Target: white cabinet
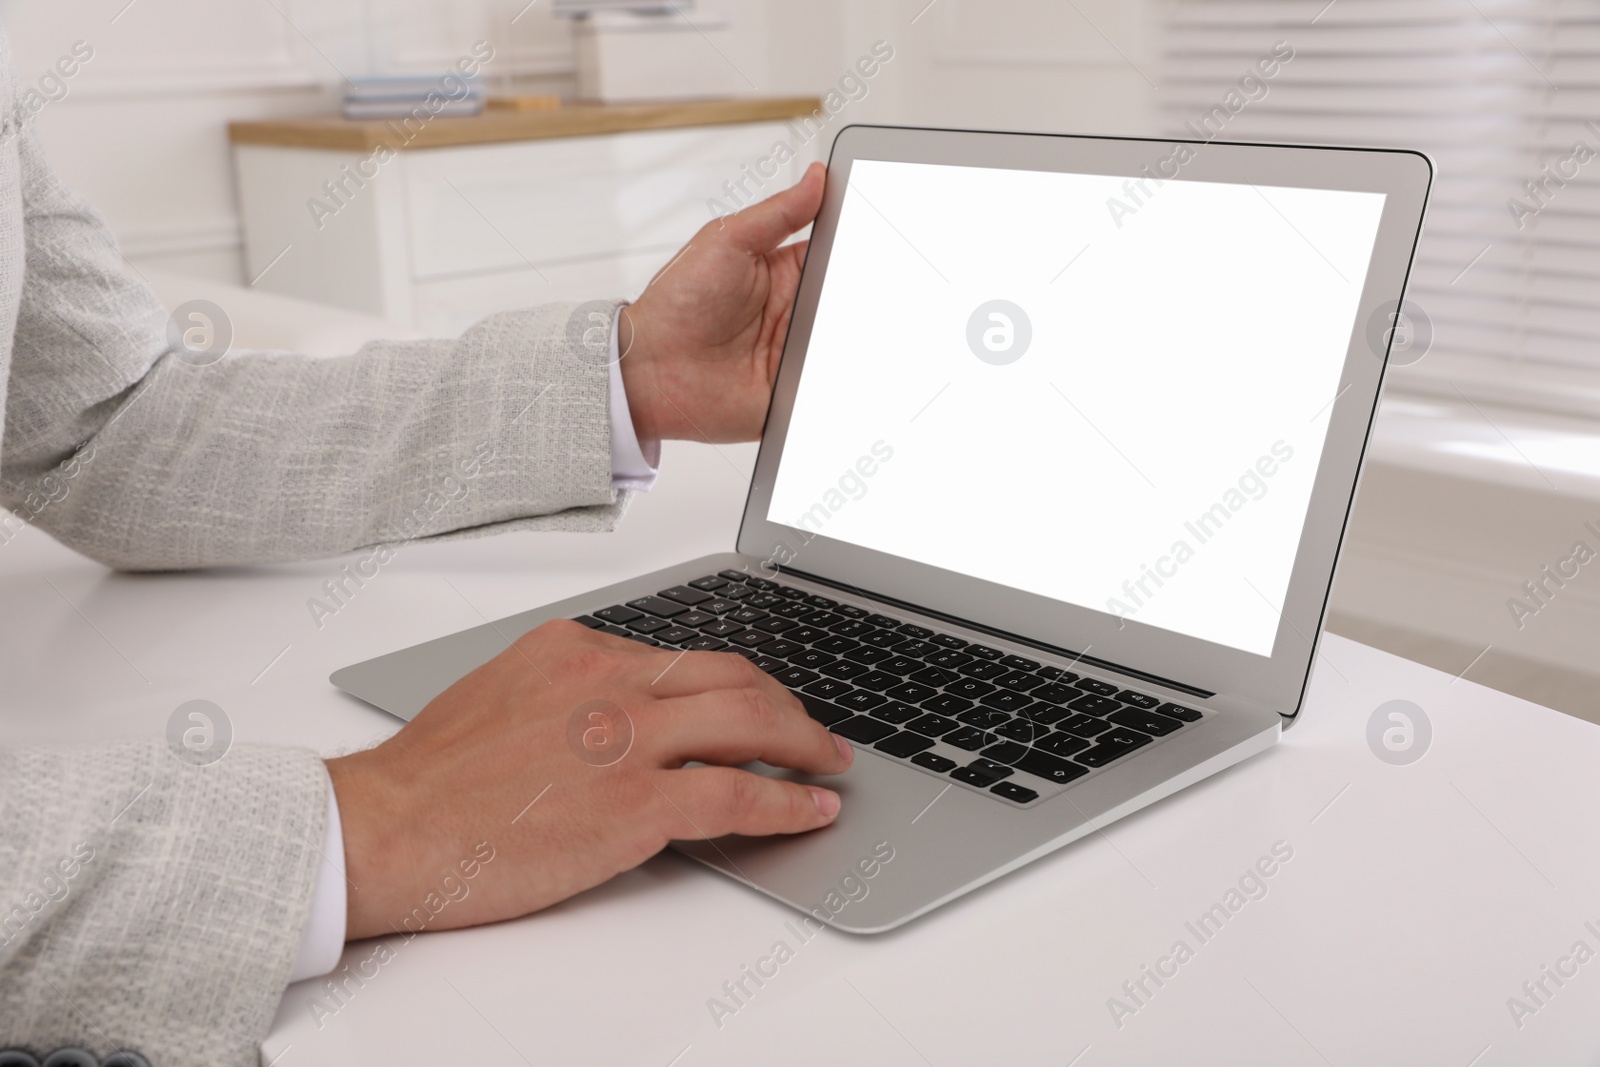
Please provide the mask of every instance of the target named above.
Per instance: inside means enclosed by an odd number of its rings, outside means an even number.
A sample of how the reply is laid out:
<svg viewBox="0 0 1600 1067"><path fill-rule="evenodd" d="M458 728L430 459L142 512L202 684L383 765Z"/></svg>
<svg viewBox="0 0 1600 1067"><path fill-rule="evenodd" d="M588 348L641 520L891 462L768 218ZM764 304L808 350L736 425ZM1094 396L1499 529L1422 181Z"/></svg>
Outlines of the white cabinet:
<svg viewBox="0 0 1600 1067"><path fill-rule="evenodd" d="M634 296L720 206L738 207L729 190L742 183L744 200L765 196L791 183L827 149L825 135L803 142L800 128L770 117L776 110L809 115L813 101L751 101L762 121L725 121L731 102L675 106L681 114L714 107L715 123L597 133L474 140L466 134L481 120L434 120L431 140L397 151L374 146L395 142L394 128L383 124L316 122L236 124L232 131L246 247L247 276L255 287L382 316L434 335L454 335L489 312L548 301ZM658 114L667 108L570 109L615 118L617 112ZM770 161L780 141L795 155L780 167ZM538 116L528 115L523 125L538 129ZM564 129L583 130L569 115Z"/></svg>

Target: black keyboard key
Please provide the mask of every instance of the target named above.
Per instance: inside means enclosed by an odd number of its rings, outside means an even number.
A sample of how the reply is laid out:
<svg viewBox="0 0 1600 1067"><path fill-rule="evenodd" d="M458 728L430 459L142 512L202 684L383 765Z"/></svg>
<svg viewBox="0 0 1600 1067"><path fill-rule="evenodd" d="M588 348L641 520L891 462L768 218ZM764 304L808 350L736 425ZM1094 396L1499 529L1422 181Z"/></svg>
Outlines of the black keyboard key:
<svg viewBox="0 0 1600 1067"><path fill-rule="evenodd" d="M877 693L858 689L843 697L835 698L836 703L855 712L867 712L887 702L887 698Z"/></svg>
<svg viewBox="0 0 1600 1067"><path fill-rule="evenodd" d="M944 688L947 693L968 699L975 700L995 691L996 687L992 684L974 679L963 678L947 684Z"/></svg>
<svg viewBox="0 0 1600 1067"><path fill-rule="evenodd" d="M936 667L927 667L922 670L914 673L909 676L910 681L935 688L941 687L956 681L960 677L955 672Z"/></svg>
<svg viewBox="0 0 1600 1067"><path fill-rule="evenodd" d="M691 581L687 584L696 589L711 592L724 588L731 582L743 582L744 574L736 572L725 572L723 576L713 575L700 578ZM736 577L726 577L730 574Z"/></svg>
<svg viewBox="0 0 1600 1067"><path fill-rule="evenodd" d="M804 650L803 646L779 637L758 647L765 655L785 659Z"/></svg>
<svg viewBox="0 0 1600 1067"><path fill-rule="evenodd" d="M853 679L854 684L859 687L879 692L886 690L900 682L899 677L880 671L874 670Z"/></svg>
<svg viewBox="0 0 1600 1067"><path fill-rule="evenodd" d="M996 735L1026 744L1048 736L1051 732L1050 727L1019 718L1011 720L995 728Z"/></svg>
<svg viewBox="0 0 1600 1067"><path fill-rule="evenodd" d="M1085 694L1069 702L1067 706L1072 710L1085 712L1096 715L1106 715L1122 706L1115 700L1108 697L1092 694Z"/></svg>
<svg viewBox="0 0 1600 1067"><path fill-rule="evenodd" d="M770 591L791 600L798 601L803 601L806 597L810 595L803 590L793 587L781 585L775 585Z"/></svg>
<svg viewBox="0 0 1600 1067"><path fill-rule="evenodd" d="M893 657L893 653L883 649L874 648L870 646L861 646L845 653L845 657L854 661L873 665Z"/></svg>
<svg viewBox="0 0 1600 1067"><path fill-rule="evenodd" d="M948 669L953 669L974 661L970 655L952 650L945 649L931 654L926 657L926 662L931 665Z"/></svg>
<svg viewBox="0 0 1600 1067"><path fill-rule="evenodd" d="M721 619L700 626L701 631L709 636L723 638L728 637L743 631L744 627L736 623Z"/></svg>
<svg viewBox="0 0 1600 1067"><path fill-rule="evenodd" d="M883 740L874 745L875 749L900 758L908 758L933 746L935 742L931 739L911 732L901 731L901 732Z"/></svg>
<svg viewBox="0 0 1600 1067"><path fill-rule="evenodd" d="M802 688L802 692L828 700L832 700L849 693L853 691L851 686L844 682L829 678L822 678L817 681L807 684Z"/></svg>
<svg viewBox="0 0 1600 1067"><path fill-rule="evenodd" d="M642 617L627 624L627 629L640 634L652 634L658 631L672 628L672 624L664 619L649 617Z"/></svg>
<svg viewBox="0 0 1600 1067"><path fill-rule="evenodd" d="M902 641L893 647L897 653L914 658L922 659L938 651L938 647L926 641L918 639L905 639L902 635Z"/></svg>
<svg viewBox="0 0 1600 1067"><path fill-rule="evenodd" d="M831 599L827 597L818 595L810 595L805 598L805 602L815 608L832 609L838 606L837 601Z"/></svg>
<svg viewBox="0 0 1600 1067"><path fill-rule="evenodd" d="M1064 731L1082 738L1092 738L1112 728L1111 724L1100 718L1083 713L1076 713L1057 725L1057 729Z"/></svg>
<svg viewBox="0 0 1600 1067"><path fill-rule="evenodd" d="M994 735L971 726L964 726L942 737L944 742L967 751L975 751L985 747L994 741Z"/></svg>
<svg viewBox="0 0 1600 1067"><path fill-rule="evenodd" d="M727 581L734 582L750 582L751 576L742 571L731 569L719 571L717 576ZM697 580L702 581L714 580L710 578ZM697 584L692 582L691 585Z"/></svg>
<svg viewBox="0 0 1600 1067"><path fill-rule="evenodd" d="M690 586L684 585L662 590L657 594L662 598L692 607L712 599L712 594Z"/></svg>
<svg viewBox="0 0 1600 1067"><path fill-rule="evenodd" d="M729 585L717 591L715 595L721 599L732 601L743 601L756 595L756 591L745 585Z"/></svg>
<svg viewBox="0 0 1600 1067"><path fill-rule="evenodd" d="M725 615L726 620L743 625L748 625L772 618L764 612L750 607L742 607ZM774 620L781 622L785 620Z"/></svg>
<svg viewBox="0 0 1600 1067"><path fill-rule="evenodd" d="M933 636L933 631L923 627L908 623L897 626L898 631L908 637L919 639L925 639Z"/></svg>
<svg viewBox="0 0 1600 1067"><path fill-rule="evenodd" d="M840 604L833 609L840 614L852 619L866 620L869 613L864 609L851 605Z"/></svg>
<svg viewBox="0 0 1600 1067"><path fill-rule="evenodd" d="M847 680L852 679L869 672L870 668L865 665L848 661L836 661L822 669L822 673L832 678Z"/></svg>
<svg viewBox="0 0 1600 1067"><path fill-rule="evenodd" d="M826 727L850 717L850 712L826 701L820 697L808 696L803 692L800 696L800 702L805 705L806 714Z"/></svg>
<svg viewBox="0 0 1600 1067"><path fill-rule="evenodd" d="M1041 680L1032 674L1017 670L1013 670L995 679L995 684L1017 692L1026 692L1041 685Z"/></svg>
<svg viewBox="0 0 1600 1067"><path fill-rule="evenodd" d="M775 675L779 672L789 669L789 665L784 661L768 655L764 655L753 661L758 668L771 675Z"/></svg>
<svg viewBox="0 0 1600 1067"><path fill-rule="evenodd" d="M977 708L958 714L957 718L962 722L984 729L992 729L1003 723L1010 721L1010 716L1002 712L984 708Z"/></svg>
<svg viewBox="0 0 1600 1067"><path fill-rule="evenodd" d="M786 665L785 669L773 673L774 678L782 684L789 688L800 688L820 677L816 673L804 668Z"/></svg>
<svg viewBox="0 0 1600 1067"><path fill-rule="evenodd" d="M1088 678L1082 678L1072 684L1076 688L1086 692L1098 694L1104 696L1112 696L1118 691L1118 687L1100 680Z"/></svg>
<svg viewBox="0 0 1600 1067"><path fill-rule="evenodd" d="M772 593L779 588L777 583L768 579L748 575L744 575L741 580L746 584L763 592ZM725 571L720 573L724 576L741 573Z"/></svg>
<svg viewBox="0 0 1600 1067"><path fill-rule="evenodd" d="M903 724L923 714L922 709L897 701L892 700L872 710L870 714L885 721L897 724Z"/></svg>
<svg viewBox="0 0 1600 1067"><path fill-rule="evenodd" d="M865 621L876 627L885 628L894 628L900 625L899 620L880 614L871 614L866 617Z"/></svg>
<svg viewBox="0 0 1600 1067"><path fill-rule="evenodd" d="M965 648L969 644L965 640L946 634L935 634L929 639L933 642L947 649L952 649L957 650Z"/></svg>
<svg viewBox="0 0 1600 1067"><path fill-rule="evenodd" d="M976 644L969 644L964 651L980 659L995 661L1000 660L1003 655L999 650Z"/></svg>
<svg viewBox="0 0 1600 1067"><path fill-rule="evenodd" d="M1130 708L1126 708L1106 716L1109 722L1156 736L1164 736L1181 728L1183 724L1180 720L1168 717L1157 712Z"/></svg>
<svg viewBox="0 0 1600 1067"><path fill-rule="evenodd" d="M1057 732L1035 743L1034 748L1061 757L1071 756L1086 749L1090 746L1090 741L1067 734Z"/></svg>
<svg viewBox="0 0 1600 1067"><path fill-rule="evenodd" d="M630 638L634 637L635 635L622 627L613 625L608 623L602 626L599 631L603 633Z"/></svg>
<svg viewBox="0 0 1600 1067"><path fill-rule="evenodd" d="M1041 666L1038 662L1015 655L1006 655L997 662L1013 670L1032 672Z"/></svg>
<svg viewBox="0 0 1600 1067"><path fill-rule="evenodd" d="M1104 735L1091 747L1074 758L1088 767L1100 767L1150 742L1151 737L1120 728L1115 728Z"/></svg>
<svg viewBox="0 0 1600 1067"><path fill-rule="evenodd" d="M640 617L642 612L620 605L614 605L593 612L594 616L606 623L621 625Z"/></svg>
<svg viewBox="0 0 1600 1067"><path fill-rule="evenodd" d="M800 625L786 634L789 639L804 644L810 644L825 639L830 635L825 631L804 625Z"/></svg>
<svg viewBox="0 0 1600 1067"><path fill-rule="evenodd" d="M890 696L911 703L919 704L935 695L937 691L933 688L908 681L901 681L897 676L895 686L888 691Z"/></svg>
<svg viewBox="0 0 1600 1067"><path fill-rule="evenodd" d="M784 618L795 619L808 618L815 611L797 600L785 603L780 603L770 609L773 614Z"/></svg>
<svg viewBox="0 0 1600 1067"><path fill-rule="evenodd" d="M669 627L655 634L656 639L665 643L680 644L698 639L702 636L696 631L682 626L669 625Z"/></svg>
<svg viewBox="0 0 1600 1067"><path fill-rule="evenodd" d="M946 694L936 695L920 702L920 706L929 711L945 715L956 715L972 708L972 703L968 700Z"/></svg>
<svg viewBox="0 0 1600 1067"><path fill-rule="evenodd" d="M1015 763L1017 769L1059 785L1066 784L1088 773L1087 768L1051 754L1034 749L1029 751Z"/></svg>
<svg viewBox="0 0 1600 1067"><path fill-rule="evenodd" d="M731 653L753 661L760 658L762 654L754 649L735 646L731 646L726 650Z"/></svg>
<svg viewBox="0 0 1600 1067"><path fill-rule="evenodd" d="M697 628L716 621L716 616L697 610L692 610L674 618L673 622L681 627Z"/></svg>
<svg viewBox="0 0 1600 1067"><path fill-rule="evenodd" d="M936 753L925 752L911 757L911 762L941 774L945 773L956 767L956 762Z"/></svg>
<svg viewBox="0 0 1600 1067"><path fill-rule="evenodd" d="M1022 717L1034 723L1047 726L1055 723L1070 715L1065 709L1046 703L1037 703L1021 711Z"/></svg>
<svg viewBox="0 0 1600 1067"><path fill-rule="evenodd" d="M1002 711L1014 713L1032 705L1032 698L1025 694L1013 692L1009 690L998 690L981 698L979 703Z"/></svg>
<svg viewBox="0 0 1600 1067"><path fill-rule="evenodd" d="M825 610L813 610L804 615L805 622L810 625L825 628L830 628L840 625L848 620L834 612Z"/></svg>
<svg viewBox="0 0 1600 1067"><path fill-rule="evenodd" d="M761 593L743 600L745 605L758 609L767 610L783 605L785 602L782 598L770 593ZM703 610L715 610L709 603L701 606ZM732 603L730 600L725 603Z"/></svg>
<svg viewBox="0 0 1600 1067"><path fill-rule="evenodd" d="M1130 690L1123 690L1115 694L1116 698L1123 703L1144 710L1154 710L1161 703L1158 698Z"/></svg>
<svg viewBox="0 0 1600 1067"><path fill-rule="evenodd" d="M833 633L852 638L858 638L875 631L873 627L860 620L847 618L842 622L835 624L829 628Z"/></svg>
<svg viewBox="0 0 1600 1067"><path fill-rule="evenodd" d="M925 713L905 724L907 729L926 736L937 738L942 736L957 728L959 724L953 720L931 713Z"/></svg>
<svg viewBox="0 0 1600 1067"><path fill-rule="evenodd" d="M981 754L984 757L1006 765L1014 764L1029 752L1028 748L1024 745L1010 740L1004 740L984 749Z"/></svg>
<svg viewBox="0 0 1600 1067"><path fill-rule="evenodd" d="M969 678L982 681L987 681L1008 673L1006 669L996 663L979 661L964 665L959 669L959 673Z"/></svg>
<svg viewBox="0 0 1600 1067"><path fill-rule="evenodd" d="M573 620L593 629L601 629L605 624L602 620L589 615L580 615Z"/></svg>
<svg viewBox="0 0 1600 1067"><path fill-rule="evenodd" d="M701 637L682 646L686 649L692 651L721 651L729 647L727 643L718 639L710 637Z"/></svg>
<svg viewBox="0 0 1600 1067"><path fill-rule="evenodd" d="M967 783L986 787L1014 773L1010 767L984 759L980 759L965 767L950 772L950 777Z"/></svg>
<svg viewBox="0 0 1600 1067"><path fill-rule="evenodd" d="M892 655L876 663L879 670L904 676L910 674L923 668L922 661L899 655Z"/></svg>
<svg viewBox="0 0 1600 1067"><path fill-rule="evenodd" d="M1051 683L1039 687L1031 692L1034 699L1063 705L1082 695L1080 692L1058 683Z"/></svg>
<svg viewBox="0 0 1600 1067"><path fill-rule="evenodd" d="M655 596L646 596L628 602L627 606L636 610L664 618L672 618L689 610L689 606Z"/></svg>
<svg viewBox="0 0 1600 1067"><path fill-rule="evenodd" d="M1002 781L992 786L989 791L994 794L1015 802L1025 804L1037 799L1039 794L1033 790L1008 781Z"/></svg>
<svg viewBox="0 0 1600 1067"><path fill-rule="evenodd" d="M858 715L834 724L829 728L834 732L850 740L865 744L872 744L896 733L893 725L862 715Z"/></svg>
<svg viewBox="0 0 1600 1067"><path fill-rule="evenodd" d="M769 616L754 622L755 628L775 635L784 633L797 627L799 624L791 620ZM728 617L736 621L743 621L737 619L739 612Z"/></svg>
<svg viewBox="0 0 1600 1067"><path fill-rule="evenodd" d="M888 629L878 629L863 635L858 639L863 643L876 647L891 649L900 644L905 640L902 635Z"/></svg>
<svg viewBox="0 0 1600 1067"><path fill-rule="evenodd" d="M815 648L836 655L842 655L859 646L858 642L848 638L836 636L832 636L813 643Z"/></svg>
<svg viewBox="0 0 1600 1067"><path fill-rule="evenodd" d="M767 642L773 640L772 636L761 631L753 630L745 630L739 633L731 635L724 635L732 644L746 648L754 648Z"/></svg>
<svg viewBox="0 0 1600 1067"><path fill-rule="evenodd" d="M835 658L822 651L812 649L796 653L787 657L792 664L809 669L819 670L823 667L835 662Z"/></svg>
<svg viewBox="0 0 1600 1067"><path fill-rule="evenodd" d="M1076 680L1080 675L1057 667L1048 666L1039 668L1035 673L1040 677L1048 681L1056 682L1069 683Z"/></svg>
<svg viewBox="0 0 1600 1067"><path fill-rule="evenodd" d="M1200 711L1170 702L1162 704L1154 710L1167 715L1188 722L1198 721L1202 716Z"/></svg>

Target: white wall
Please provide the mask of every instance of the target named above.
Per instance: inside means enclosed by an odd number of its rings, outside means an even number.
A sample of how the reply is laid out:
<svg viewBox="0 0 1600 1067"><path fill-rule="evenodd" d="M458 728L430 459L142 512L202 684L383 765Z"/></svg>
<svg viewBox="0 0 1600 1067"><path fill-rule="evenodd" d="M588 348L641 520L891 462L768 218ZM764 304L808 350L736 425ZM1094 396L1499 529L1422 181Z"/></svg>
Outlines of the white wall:
<svg viewBox="0 0 1600 1067"><path fill-rule="evenodd" d="M221 280L241 281L239 225L225 127L230 120L328 113L335 105L341 78L379 70L440 70L482 38L499 53L490 70L497 87L571 93L573 80L570 26L550 15L549 1L459 0L129 0L23 1L4 6L20 78L28 84L80 40L94 48L94 57L68 84L68 95L38 116L37 128L61 176L103 210L132 260ZM1055 0L897 0L700 0L731 17L736 37L729 59L760 93L824 93L878 39L893 44L897 56L844 116L859 121L1091 132L1144 132L1154 127L1153 90L1137 70L1154 73L1141 0L1077 0L1076 7Z"/></svg>

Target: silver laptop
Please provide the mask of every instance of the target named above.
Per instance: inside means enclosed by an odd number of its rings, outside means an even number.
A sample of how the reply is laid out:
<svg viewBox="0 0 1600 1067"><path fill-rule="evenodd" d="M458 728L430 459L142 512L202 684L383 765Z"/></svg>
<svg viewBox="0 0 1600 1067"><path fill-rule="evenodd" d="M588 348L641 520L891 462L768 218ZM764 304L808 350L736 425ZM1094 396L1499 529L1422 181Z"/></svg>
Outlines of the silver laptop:
<svg viewBox="0 0 1600 1067"><path fill-rule="evenodd" d="M676 843L678 851L841 930L867 934L891 929L1271 746L1300 710L1431 181L1431 163L1417 152L1036 135L854 126L838 135L735 551L686 563L339 670L333 684L405 720L535 624L562 616L650 644L744 654L795 691L813 716L860 749L851 771L823 781L843 795L836 823L806 836ZM756 763L757 774L806 779Z"/></svg>

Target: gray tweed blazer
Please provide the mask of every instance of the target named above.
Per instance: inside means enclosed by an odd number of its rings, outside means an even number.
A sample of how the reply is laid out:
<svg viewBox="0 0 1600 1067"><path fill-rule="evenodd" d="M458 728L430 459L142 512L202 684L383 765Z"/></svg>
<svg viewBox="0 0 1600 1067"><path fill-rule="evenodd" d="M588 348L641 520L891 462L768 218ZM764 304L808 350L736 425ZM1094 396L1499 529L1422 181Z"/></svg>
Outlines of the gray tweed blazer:
<svg viewBox="0 0 1600 1067"><path fill-rule="evenodd" d="M313 359L281 352L236 352L199 367L169 340L167 313L124 261L102 221L54 178L30 132L18 128L9 49L0 43L0 420L0 522L29 521L84 554L115 568L160 570L322 557L412 537L475 536L510 528L598 530L614 525L626 502L611 481L607 367L569 326L571 306L550 306L493 315L455 340L371 344L345 358ZM102 1057L122 1048L142 1053L154 1065L255 1064L305 927L325 830L327 781L315 752L239 745L210 767L181 764L160 740L63 752L6 748L0 724L0 1048L82 1046ZM485 455L468 493L439 507L437 489L464 463ZM16 707L0 688L0 717L48 711Z"/></svg>

